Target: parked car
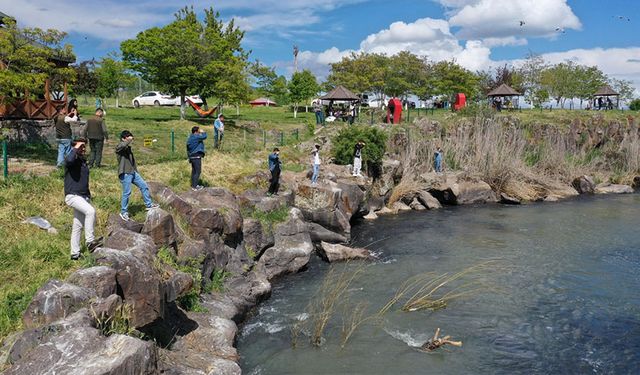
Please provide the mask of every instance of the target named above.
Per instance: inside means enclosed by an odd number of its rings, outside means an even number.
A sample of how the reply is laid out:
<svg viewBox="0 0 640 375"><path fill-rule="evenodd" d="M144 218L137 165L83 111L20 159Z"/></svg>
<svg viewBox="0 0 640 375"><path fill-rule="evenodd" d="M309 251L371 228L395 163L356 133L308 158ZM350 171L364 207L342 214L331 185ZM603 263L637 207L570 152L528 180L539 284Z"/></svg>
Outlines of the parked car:
<svg viewBox="0 0 640 375"><path fill-rule="evenodd" d="M173 96L156 91L148 91L134 98L132 101L133 106L136 108L147 105L160 106L175 105L179 105L180 99Z"/></svg>

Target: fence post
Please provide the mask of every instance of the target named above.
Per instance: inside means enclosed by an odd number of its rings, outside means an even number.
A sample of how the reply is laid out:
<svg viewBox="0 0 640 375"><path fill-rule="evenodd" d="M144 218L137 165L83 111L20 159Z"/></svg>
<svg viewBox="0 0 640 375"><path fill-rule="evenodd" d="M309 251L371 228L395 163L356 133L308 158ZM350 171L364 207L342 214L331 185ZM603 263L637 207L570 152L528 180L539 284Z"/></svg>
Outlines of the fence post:
<svg viewBox="0 0 640 375"><path fill-rule="evenodd" d="M294 136L296 141L300 140L299 139L299 131L300 130L296 129L294 131Z"/></svg>
<svg viewBox="0 0 640 375"><path fill-rule="evenodd" d="M243 128L243 149L246 149L247 148L246 135L246 130L247 129Z"/></svg>
<svg viewBox="0 0 640 375"><path fill-rule="evenodd" d="M3 162L3 174L5 181L8 177L8 160L7 141L5 140L2 141Z"/></svg>
<svg viewBox="0 0 640 375"><path fill-rule="evenodd" d="M373 125L374 121L374 110L371 109L370 112L371 112L371 116L370 125Z"/></svg>
<svg viewBox="0 0 640 375"><path fill-rule="evenodd" d="M263 135L263 149L267 148L266 147L266 130L263 129L262 131Z"/></svg>
<svg viewBox="0 0 640 375"><path fill-rule="evenodd" d="M174 153L175 153L175 136L174 129L172 129L171 132L171 152Z"/></svg>
<svg viewBox="0 0 640 375"><path fill-rule="evenodd" d="M410 124L410 119L411 107L409 104L407 107L407 123Z"/></svg>
<svg viewBox="0 0 640 375"><path fill-rule="evenodd" d="M280 132L280 145L283 146L284 146L284 132Z"/></svg>

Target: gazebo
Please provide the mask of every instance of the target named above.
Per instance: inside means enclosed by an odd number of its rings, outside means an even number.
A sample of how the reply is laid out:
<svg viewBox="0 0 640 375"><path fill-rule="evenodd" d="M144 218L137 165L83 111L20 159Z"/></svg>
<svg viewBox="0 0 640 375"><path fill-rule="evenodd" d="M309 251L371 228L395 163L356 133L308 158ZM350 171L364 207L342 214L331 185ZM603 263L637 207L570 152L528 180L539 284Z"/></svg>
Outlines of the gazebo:
<svg viewBox="0 0 640 375"><path fill-rule="evenodd" d="M495 106L499 112L503 107L512 108L518 108L518 99L521 94L506 84L504 83L499 86L488 93L487 96ZM509 100L509 104L507 106L507 100Z"/></svg>
<svg viewBox="0 0 640 375"><path fill-rule="evenodd" d="M334 101L359 102L360 98L349 90L342 86L338 85L332 90L328 93L319 98L323 101L329 101L329 111L332 111Z"/></svg>
<svg viewBox="0 0 640 375"><path fill-rule="evenodd" d="M596 92L593 97L593 108L603 109L613 109L613 103L610 98L612 96L616 98L616 102L615 109L619 108L619 93L613 90L609 85L605 85ZM607 101L605 104L603 98Z"/></svg>
<svg viewBox="0 0 640 375"><path fill-rule="evenodd" d="M262 106L266 107L277 106L277 103L273 101L268 98L261 97L249 102L249 104L253 107Z"/></svg>

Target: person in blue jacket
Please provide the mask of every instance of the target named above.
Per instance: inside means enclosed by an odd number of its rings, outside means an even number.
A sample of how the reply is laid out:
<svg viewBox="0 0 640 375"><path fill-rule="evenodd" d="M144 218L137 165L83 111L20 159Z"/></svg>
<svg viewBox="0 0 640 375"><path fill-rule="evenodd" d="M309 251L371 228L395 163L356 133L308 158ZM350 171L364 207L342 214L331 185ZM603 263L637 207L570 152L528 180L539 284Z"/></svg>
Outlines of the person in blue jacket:
<svg viewBox="0 0 640 375"><path fill-rule="evenodd" d="M278 195L280 172L281 174L281 162L279 159L279 148L274 148L273 152L269 156L268 161L269 165L269 169L271 173L271 177L270 184L268 192L269 195Z"/></svg>
<svg viewBox="0 0 640 375"><path fill-rule="evenodd" d="M221 113L214 122L214 148L218 149L222 147L222 143L224 135L224 117Z"/></svg>
<svg viewBox="0 0 640 375"><path fill-rule="evenodd" d="M192 167L191 180L191 184L192 190L196 191L202 189L204 186L199 185L199 181L201 173L202 163L202 159L205 155L204 141L207 137L207 134L197 126L193 126L191 131L192 132L187 141L186 145L187 151L187 155Z"/></svg>
<svg viewBox="0 0 640 375"><path fill-rule="evenodd" d="M434 154L434 169L436 173L441 173L442 171L442 163L443 151L441 147L438 147L435 153Z"/></svg>

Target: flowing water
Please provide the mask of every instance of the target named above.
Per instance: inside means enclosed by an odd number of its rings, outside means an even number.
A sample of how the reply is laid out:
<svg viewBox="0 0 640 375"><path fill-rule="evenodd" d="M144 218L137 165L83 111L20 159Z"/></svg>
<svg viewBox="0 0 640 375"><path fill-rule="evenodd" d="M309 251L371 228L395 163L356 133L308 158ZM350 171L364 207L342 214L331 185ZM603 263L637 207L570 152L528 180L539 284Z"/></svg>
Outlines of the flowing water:
<svg viewBox="0 0 640 375"><path fill-rule="evenodd" d="M308 271L287 277L275 284L271 299L260 305L256 314L243 325L237 341L244 374L640 374L640 195L578 199L551 204L534 204L514 207L493 205L473 207L454 207L423 213L413 212L358 224L352 229L356 244L363 245L378 241L370 247L381 252L382 261L367 267L348 289L346 308L339 307L324 333L322 347L311 346L305 334L299 334L297 348L292 348L291 325L298 320L309 319L307 305L330 268L353 271L358 267L355 263L330 265L313 260ZM363 324L344 347L340 349L342 316L360 302L367 302L369 314L376 311L390 299L408 277L430 271L438 273L453 272L484 262L489 259L500 259L488 269L477 271L476 280L485 287L467 297L451 301L446 308L435 311L402 312L397 305L379 323ZM463 344L461 348L447 346L429 354L415 349L432 336L437 327Z"/></svg>

